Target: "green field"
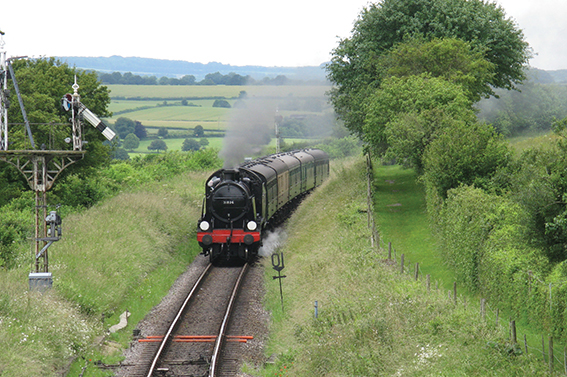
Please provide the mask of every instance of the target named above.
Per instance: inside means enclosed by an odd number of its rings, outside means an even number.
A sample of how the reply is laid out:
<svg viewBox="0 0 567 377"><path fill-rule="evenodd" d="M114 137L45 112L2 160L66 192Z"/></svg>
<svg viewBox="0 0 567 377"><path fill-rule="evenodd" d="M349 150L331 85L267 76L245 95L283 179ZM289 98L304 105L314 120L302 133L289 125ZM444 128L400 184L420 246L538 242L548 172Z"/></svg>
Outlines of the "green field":
<svg viewBox="0 0 567 377"><path fill-rule="evenodd" d="M163 153L163 151L158 152L154 151L149 151L148 148L152 140L142 140L138 148L137 148L132 151L128 151L131 158L137 156L150 153ZM164 139L168 147L168 151L180 151L184 142L185 138L172 138L170 139ZM210 144L205 147L208 148L213 148L218 150L222 149L226 138L217 137L207 138ZM285 139L285 143L292 144L296 142L300 143L305 141L305 139ZM275 148L276 144L276 140L272 139L270 143L265 147L271 148ZM318 140L310 140L315 143Z"/></svg>
<svg viewBox="0 0 567 377"><path fill-rule="evenodd" d="M257 107L265 111L279 112L282 116L299 115L317 115L332 111L325 93L329 90L330 86L176 86L108 85L111 97L110 110L114 115L106 120L112 124L120 117L124 117L141 122L145 127L175 128L192 129L199 124L206 129L225 130L232 116L236 115L240 111L251 111ZM233 107L242 90L246 91L249 100L262 101L260 105L243 110L232 108L212 108L215 98L226 99ZM191 106L181 106L181 99L186 99ZM314 111L311 105L315 102L319 104L318 108Z"/></svg>
<svg viewBox="0 0 567 377"><path fill-rule="evenodd" d="M110 90L111 97L140 98L209 98L213 97L232 98L238 98L240 91L246 91L249 96L274 97L284 97L288 96L305 97L317 97L324 96L326 91L330 90L330 86L264 86L260 85L248 86L226 86L222 85L208 86L193 85L189 86L151 85L106 85Z"/></svg>

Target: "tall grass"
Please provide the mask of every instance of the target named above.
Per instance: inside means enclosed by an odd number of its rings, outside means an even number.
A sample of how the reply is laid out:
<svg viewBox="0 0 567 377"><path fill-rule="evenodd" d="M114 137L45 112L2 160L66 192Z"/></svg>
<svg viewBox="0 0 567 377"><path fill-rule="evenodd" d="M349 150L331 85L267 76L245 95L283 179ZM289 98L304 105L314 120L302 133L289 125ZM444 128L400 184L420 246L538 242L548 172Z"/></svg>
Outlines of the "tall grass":
<svg viewBox="0 0 567 377"><path fill-rule="evenodd" d="M106 376L109 372L99 372L93 364L97 359L109 364L120 360L121 348L128 347L133 327L167 292L172 283L199 251L194 239L195 219L199 217L202 195L202 185L207 173L187 173L158 182L145 184L98 204L86 211L66 216L63 220L63 238L50 248L50 269L54 278L54 288L43 294L28 291L27 275L29 271L26 267L0 272L0 340L4 348L0 354L0 376L61 376L74 358L80 361L72 367L70 375L78 375L86 360L91 360L87 376ZM127 309L132 313L128 328L108 338L103 338L107 329L118 322L119 315ZM111 352L106 345L110 341L116 344Z"/></svg>
<svg viewBox="0 0 567 377"><path fill-rule="evenodd" d="M518 349L509 344L507 331L491 323L482 321L474 305L454 304L444 290L428 292L423 281L416 282L384 259L384 255L371 248L366 215L365 167L362 158L346 162L334 163L330 180L305 200L287 225L288 241L280 250L285 254L284 311L280 308L278 283L272 280L273 271L266 260L267 304L272 316L272 328L267 355L276 354L276 363L259 369L249 366L245 370L252 375L271 376L477 376L542 375L546 366L531 356L514 356ZM314 301L319 303L319 317L314 319Z"/></svg>

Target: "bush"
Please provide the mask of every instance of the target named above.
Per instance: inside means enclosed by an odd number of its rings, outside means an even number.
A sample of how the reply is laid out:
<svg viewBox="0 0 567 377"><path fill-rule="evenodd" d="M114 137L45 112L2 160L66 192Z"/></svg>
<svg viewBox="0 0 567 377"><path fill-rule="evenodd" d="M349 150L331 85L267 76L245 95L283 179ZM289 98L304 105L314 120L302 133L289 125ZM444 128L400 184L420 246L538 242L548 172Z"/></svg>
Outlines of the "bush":
<svg viewBox="0 0 567 377"><path fill-rule="evenodd" d="M131 151L139 147L140 141L140 139L133 133L129 133L125 138L123 142L123 148Z"/></svg>
<svg viewBox="0 0 567 377"><path fill-rule="evenodd" d="M23 245L27 242L27 238L32 238L34 226L32 208L31 204L29 209L20 211L3 207L3 215L0 221L0 266L9 269L15 267L18 263L20 257L24 257L21 253L23 249Z"/></svg>
<svg viewBox="0 0 567 377"><path fill-rule="evenodd" d="M184 140L181 150L185 152L188 151L198 151L201 147L201 145L197 140L188 138Z"/></svg>
<svg viewBox="0 0 567 377"><path fill-rule="evenodd" d="M511 157L511 152L506 141L489 125L483 124L468 124L459 122L448 128L428 145L424 154L424 171L423 178L428 189L437 191L438 195L443 198L447 196L447 191L453 188L457 188L461 184L487 188L491 185L491 180L499 168L507 165Z"/></svg>
<svg viewBox="0 0 567 377"><path fill-rule="evenodd" d="M216 99L213 104L212 107L230 108L231 108L231 106L229 102L225 100L220 99Z"/></svg>
<svg viewBox="0 0 567 377"><path fill-rule="evenodd" d="M161 150L166 151L167 149L167 145L163 140L159 139L157 140L153 140L147 148L151 151L154 150L158 151Z"/></svg>
<svg viewBox="0 0 567 377"><path fill-rule="evenodd" d="M349 136L341 139L330 138L325 140L325 143L314 146L314 148L318 148L325 151L329 154L330 158L342 158L355 155L361 152L360 142L357 138L353 136Z"/></svg>

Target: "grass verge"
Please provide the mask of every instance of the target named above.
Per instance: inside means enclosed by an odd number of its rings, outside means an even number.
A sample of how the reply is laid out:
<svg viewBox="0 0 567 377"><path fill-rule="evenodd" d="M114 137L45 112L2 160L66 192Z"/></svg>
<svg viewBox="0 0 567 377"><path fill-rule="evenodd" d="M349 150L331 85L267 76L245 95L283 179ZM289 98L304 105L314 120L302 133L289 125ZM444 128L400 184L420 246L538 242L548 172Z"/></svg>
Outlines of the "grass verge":
<svg viewBox="0 0 567 377"><path fill-rule="evenodd" d="M27 268L0 272L0 337L4 350L0 354L0 375L13 376L59 376L63 375L104 376L112 375L112 370L101 370L93 365L98 361L111 365L122 359L122 349L128 347L134 326L168 291L171 285L199 251L194 238L194 223L201 210L202 186L207 173L187 173L172 179L145 185L132 192L120 194L82 213L70 215L63 219L64 238L50 249L50 269L54 277L54 288L44 294L28 291ZM131 311L128 327L110 336L106 335L108 328L119 322L119 315L126 310ZM76 360L69 371L69 362Z"/></svg>
<svg viewBox="0 0 567 377"><path fill-rule="evenodd" d="M478 309L472 305L454 304L444 290L427 291L423 281L415 281L408 275L399 273L399 268L384 260L384 255L371 248L366 216L365 165L361 159L333 164L331 178L303 202L287 225L288 240L280 250L285 254L286 268L283 272L287 277L283 282L285 309L281 310L278 283L272 280L273 271L266 260L267 307L272 316L272 329L267 354L276 356L275 363L266 365L259 369L249 366L245 368L248 374L259 376L505 376L542 375L546 366L531 355L521 356L519 348L510 343L507 330L479 319ZM314 301L319 305L318 318L314 318Z"/></svg>
<svg viewBox="0 0 567 377"><path fill-rule="evenodd" d="M374 174L374 201L375 219L381 239L381 247L387 249L391 242L393 256L399 264L401 254L405 254L405 263L413 270L415 263L419 263L420 272L422 276L430 274L433 279L438 281L441 286L451 290L455 275L446 267L436 251L436 245L430 230L424 195L420 194L425 190L417 180L417 176L413 170L403 168L398 165L376 167Z"/></svg>

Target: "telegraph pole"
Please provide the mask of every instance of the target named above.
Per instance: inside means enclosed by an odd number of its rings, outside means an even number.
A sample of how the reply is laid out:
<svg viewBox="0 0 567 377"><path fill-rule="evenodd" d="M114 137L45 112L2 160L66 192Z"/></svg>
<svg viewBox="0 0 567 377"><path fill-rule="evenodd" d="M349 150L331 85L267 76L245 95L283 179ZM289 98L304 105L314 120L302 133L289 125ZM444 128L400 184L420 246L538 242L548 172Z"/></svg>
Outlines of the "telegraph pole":
<svg viewBox="0 0 567 377"><path fill-rule="evenodd" d="M276 108L275 122L275 126L276 146L276 154L279 153L280 153L281 147L281 143L279 131L279 124L282 120L282 116L279 115L279 110L280 109Z"/></svg>

